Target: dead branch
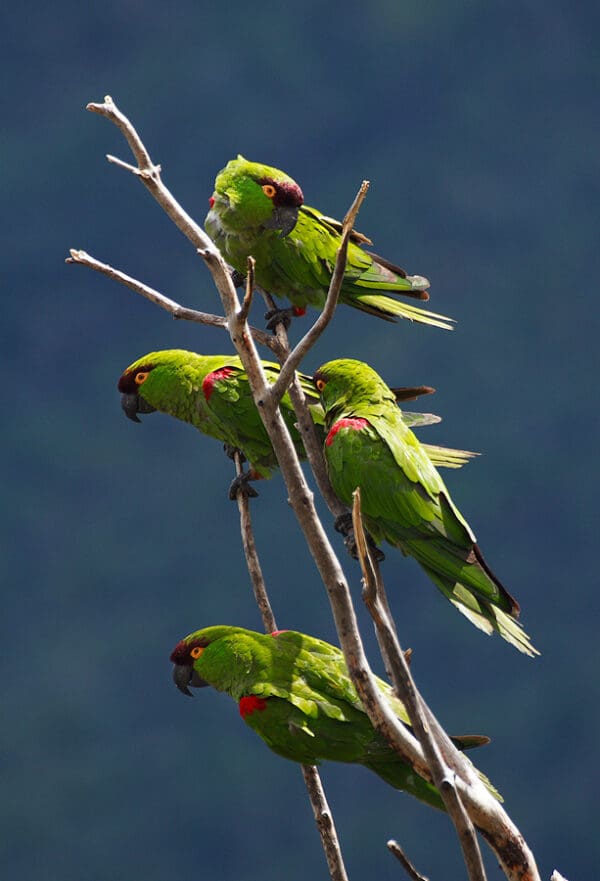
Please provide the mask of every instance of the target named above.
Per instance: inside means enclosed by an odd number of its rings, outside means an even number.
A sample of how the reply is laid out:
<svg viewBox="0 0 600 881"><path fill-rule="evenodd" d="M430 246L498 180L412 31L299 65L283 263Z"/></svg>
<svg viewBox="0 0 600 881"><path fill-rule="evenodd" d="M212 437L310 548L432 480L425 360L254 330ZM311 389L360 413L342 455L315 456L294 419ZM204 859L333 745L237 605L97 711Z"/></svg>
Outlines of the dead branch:
<svg viewBox="0 0 600 881"><path fill-rule="evenodd" d="M70 257L65 259L66 263L85 266L121 283L171 314L173 318L195 322L227 330L227 320L222 316L203 312L185 307L136 279L109 265L101 262L83 250L70 249ZM257 342L278 352L278 345L273 336L257 328L249 327L249 331Z"/></svg>
<svg viewBox="0 0 600 881"><path fill-rule="evenodd" d="M320 834L332 881L349 881L343 861L332 814L327 801L318 770L315 766L302 764L301 768L312 806L316 824Z"/></svg>
<svg viewBox="0 0 600 881"><path fill-rule="evenodd" d="M394 840L388 840L387 846L391 853L396 857L408 874L412 881L428 881L428 879L417 871L408 858L398 843Z"/></svg>
<svg viewBox="0 0 600 881"><path fill-rule="evenodd" d="M432 776L421 745L396 718L378 691L364 653L346 579L317 515L312 494L304 478L290 437L265 377L247 321L240 320L240 305L225 262L214 244L181 207L161 182L159 167L154 165L131 123L116 107L109 97L103 104L90 104L87 108L107 117L120 128L129 143L138 163L138 168L120 163L136 174L175 223L195 245L209 268L223 304L231 337L245 368L257 407L270 438L288 491L289 500L328 592L338 633L352 679L371 720L378 730L388 729L390 743L414 768L417 773L430 780ZM456 763L450 755L449 767L456 775L454 783L471 820L480 830L496 854L509 881L540 881L534 859L522 836L503 809L485 788L473 770L468 775L458 753Z"/></svg>
<svg viewBox="0 0 600 881"><path fill-rule="evenodd" d="M240 516L240 528L246 563L251 580L255 597L262 619L265 632L270 633L274 632L277 628L275 617L270 603L254 538L248 496L242 492L238 492L236 499ZM239 478L244 472L240 453L236 450L233 454L236 474Z"/></svg>

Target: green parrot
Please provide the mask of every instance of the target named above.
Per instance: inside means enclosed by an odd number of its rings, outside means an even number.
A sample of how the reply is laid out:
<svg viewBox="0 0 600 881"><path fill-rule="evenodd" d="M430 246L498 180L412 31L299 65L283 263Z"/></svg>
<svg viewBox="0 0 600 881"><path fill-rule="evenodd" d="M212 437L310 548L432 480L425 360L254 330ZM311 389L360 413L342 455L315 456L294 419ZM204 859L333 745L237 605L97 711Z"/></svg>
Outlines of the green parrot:
<svg viewBox="0 0 600 881"><path fill-rule="evenodd" d="M341 239L342 224L303 204L303 194L297 183L285 173L269 166L249 161L240 155L217 174L214 193L209 200L210 209L205 220L205 229L241 279L245 275L249 254L256 259L255 278L257 285L277 297L286 298L294 305L292 309L278 310L270 326L284 314L288 319L291 314L303 315L308 305L323 309ZM428 299L429 280L421 276L408 276L403 269L364 249L360 245L372 243L367 237L354 231L349 242L346 271L339 298L340 302L389 321L403 318L447 329L452 329L451 319L398 301L396 295L405 295L424 301Z"/></svg>
<svg viewBox="0 0 600 881"><path fill-rule="evenodd" d="M360 486L362 511L366 528L376 542L386 540L407 555L414 557L444 595L474 624L488 634L496 631L520 651L530 656L539 655L518 622L519 606L486 564L472 531L452 501L440 476L427 453L404 421L390 389L371 367L357 360L339 359L324 364L313 376L325 413L327 434L324 449L329 476L334 490L341 501L350 506L354 489Z"/></svg>
<svg viewBox="0 0 600 881"><path fill-rule="evenodd" d="M139 423L138 415L159 410L191 424L204 433L242 451L250 465L250 471L240 480L234 481L231 490L233 499L240 488L255 493L247 484L248 480L269 478L277 463L269 438L254 403L246 373L239 358L234 355L202 355L184 350L165 350L150 353L137 360L125 370L118 382L123 410L130 419ZM459 467L475 454L460 450L452 450L433 445L423 445L426 452L436 464L449 467ZM298 373L303 389L308 396L312 415L324 441L325 436L324 417L317 392L310 377ZM281 400L280 408L300 458L306 458L301 438L296 426L296 416L287 392ZM403 418L407 424L414 426L436 422L440 419L430 414L403 413ZM409 400L432 391L428 386L415 388L400 388L393 390L399 400ZM275 382L279 374L279 364L262 361L269 382Z"/></svg>
<svg viewBox="0 0 600 881"><path fill-rule="evenodd" d="M438 790L403 761L372 726L349 677L342 652L328 642L300 633L286 630L263 634L237 627L222 625L201 629L181 640L171 654L174 682L183 693L192 696L189 688L209 685L237 700L241 717L275 753L297 762L312 765L328 760L360 764L375 772L393 787L407 792L431 806L444 810ZM378 686L396 715L405 725L411 726L405 708L387 683L377 678ZM489 738L475 735L453 738L456 747L464 749L489 743ZM496 798L502 799L486 778L480 775Z"/></svg>

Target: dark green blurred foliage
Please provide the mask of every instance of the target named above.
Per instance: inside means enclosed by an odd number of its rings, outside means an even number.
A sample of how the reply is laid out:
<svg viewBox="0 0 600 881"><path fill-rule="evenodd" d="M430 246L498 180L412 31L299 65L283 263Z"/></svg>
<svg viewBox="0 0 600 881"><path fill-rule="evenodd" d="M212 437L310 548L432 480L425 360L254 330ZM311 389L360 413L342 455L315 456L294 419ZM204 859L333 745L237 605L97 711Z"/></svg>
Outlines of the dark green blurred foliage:
<svg viewBox="0 0 600 881"><path fill-rule="evenodd" d="M187 304L218 310L217 296L199 257L130 175L105 163L106 152L130 158L118 131L83 107L109 93L136 124L175 195L201 221L215 174L236 152L284 168L301 183L308 203L341 217L363 177L373 183L358 226L374 239L376 251L432 279L432 308L459 319L454 333L380 322L343 308L305 365L307 371L333 356L364 357L392 384L432 383L439 393L425 403L445 418L426 439L483 451L485 456L447 478L452 494L477 532L486 558L521 602L524 622L543 656L531 663L497 639L486 639L449 610L414 564L390 550L384 571L404 644L413 646L417 682L449 730L482 730L495 739L476 759L505 795L506 806L537 854L543 878L556 866L570 878L591 878L600 858L597 835L598 641L597 515L597 305L600 149L598 15L596 3L402 2L277 4L110 1L93 9L65 0L57 5L18 4L3 25L4 367L2 570L4 575L2 777L2 878L56 881L199 878L274 881L327 877L299 771L266 751L224 697L203 693L186 703L171 685L168 654L181 635L214 622L260 627L241 553L235 507L225 498L232 468L215 443L157 414L136 427L122 418L115 383L124 367L148 350L178 346L213 352L229 350L226 335L177 322L112 282L62 262L70 246L85 249ZM464 875L449 822L354 768L326 767L324 777L352 878L397 879L398 867L384 849L386 837L397 836L421 870L433 878ZM273 479L253 508L257 537L279 624L335 640L325 594L291 516L280 477ZM358 569L344 559L360 606ZM371 627L360 610L372 656Z"/></svg>

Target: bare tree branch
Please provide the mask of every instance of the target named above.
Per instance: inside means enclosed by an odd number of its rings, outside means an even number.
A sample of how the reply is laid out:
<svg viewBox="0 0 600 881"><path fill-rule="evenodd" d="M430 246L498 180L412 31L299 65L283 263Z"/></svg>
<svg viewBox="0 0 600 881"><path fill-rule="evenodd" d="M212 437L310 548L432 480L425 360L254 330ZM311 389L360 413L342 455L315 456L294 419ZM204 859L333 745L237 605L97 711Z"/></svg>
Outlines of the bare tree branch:
<svg viewBox="0 0 600 881"><path fill-rule="evenodd" d="M314 766L302 764L302 771L313 809L316 824L320 834L332 881L349 881L343 861L332 814L330 810L317 768Z"/></svg>
<svg viewBox="0 0 600 881"><path fill-rule="evenodd" d="M390 851L398 860L404 868L412 881L428 881L428 879L417 871L408 858L398 843L394 840L389 840L386 845Z"/></svg>
<svg viewBox="0 0 600 881"><path fill-rule="evenodd" d="M254 283L254 275L255 261L253 257L249 256L247 259L247 270L245 294L242 306L239 315L239 320L244 322L247 320L253 297Z"/></svg>
<svg viewBox="0 0 600 881"><path fill-rule="evenodd" d="M98 260L82 250L70 249L70 257L64 261L70 264L86 266L124 285L170 313L174 319L181 319L227 330L227 320L222 316L203 312L184 307L152 288L132 277ZM249 327L250 334L261 344L277 350L278 345L271 335L257 328Z"/></svg>
<svg viewBox="0 0 600 881"><path fill-rule="evenodd" d="M247 566L250 576L256 601L261 615L265 632L271 633L278 629L268 595L254 538L250 512L249 498L244 492L238 492L236 499L240 516L240 527L244 552ZM237 477L241 477L244 472L240 452L236 450L233 455Z"/></svg>
<svg viewBox="0 0 600 881"><path fill-rule="evenodd" d="M433 779L427 760L418 741L397 719L378 691L364 653L346 579L316 513L312 494L303 476L289 433L270 390L247 322L240 320L240 304L225 262L216 247L179 205L160 180L159 168L152 163L132 125L108 97L102 105L88 105L88 109L105 115L123 131L137 160L140 179L176 224L196 246L209 268L223 304L231 337L245 368L256 404L276 454L287 489L290 502L327 590L340 640L352 679L372 723L387 736L390 743L424 779ZM522 836L499 804L483 785L474 769L455 750L455 755L443 756L456 776L454 784L471 820L479 829L495 852L509 881L540 881L534 859Z"/></svg>

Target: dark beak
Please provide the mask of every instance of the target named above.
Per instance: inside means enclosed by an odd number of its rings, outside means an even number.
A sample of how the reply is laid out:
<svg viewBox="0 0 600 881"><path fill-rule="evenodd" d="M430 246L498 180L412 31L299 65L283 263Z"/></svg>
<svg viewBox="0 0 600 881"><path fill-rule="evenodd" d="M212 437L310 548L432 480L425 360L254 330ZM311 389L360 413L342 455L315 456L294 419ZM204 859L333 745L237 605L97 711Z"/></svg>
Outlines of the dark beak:
<svg viewBox="0 0 600 881"><path fill-rule="evenodd" d="M148 413L155 412L156 408L149 404L135 392L129 393L123 393L121 397L121 406L127 417L133 421L141 424L141 422L136 413Z"/></svg>
<svg viewBox="0 0 600 881"><path fill-rule="evenodd" d="M173 668L173 680L176 686L181 692L187 696L194 696L190 690L189 687L198 688L208 686L209 683L204 680L199 676L191 665L182 665L176 664Z"/></svg>
<svg viewBox="0 0 600 881"><path fill-rule="evenodd" d="M298 219L298 206L288 205L275 206L271 221L266 226L281 230L280 237L285 237L293 231Z"/></svg>

